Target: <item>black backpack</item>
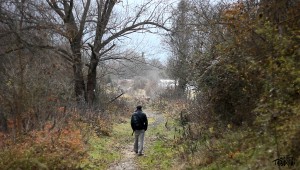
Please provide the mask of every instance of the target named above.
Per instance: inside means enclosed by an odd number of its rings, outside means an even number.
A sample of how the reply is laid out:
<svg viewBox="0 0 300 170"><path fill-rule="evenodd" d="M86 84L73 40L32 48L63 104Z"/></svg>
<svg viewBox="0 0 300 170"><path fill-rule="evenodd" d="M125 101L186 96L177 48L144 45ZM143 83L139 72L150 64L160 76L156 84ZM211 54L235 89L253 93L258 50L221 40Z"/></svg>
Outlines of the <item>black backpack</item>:
<svg viewBox="0 0 300 170"><path fill-rule="evenodd" d="M137 113L134 113L132 116L131 120L132 128L136 130L141 130L143 127L141 119Z"/></svg>

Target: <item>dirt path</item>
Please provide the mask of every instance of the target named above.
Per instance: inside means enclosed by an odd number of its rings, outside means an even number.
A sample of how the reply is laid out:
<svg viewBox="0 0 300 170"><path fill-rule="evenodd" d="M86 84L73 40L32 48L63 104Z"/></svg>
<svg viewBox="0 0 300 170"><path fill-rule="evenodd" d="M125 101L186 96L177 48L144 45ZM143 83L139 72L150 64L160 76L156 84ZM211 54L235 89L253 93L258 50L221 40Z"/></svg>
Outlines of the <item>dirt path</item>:
<svg viewBox="0 0 300 170"><path fill-rule="evenodd" d="M112 165L109 169L110 170L134 170L138 169L138 165L136 164L135 159L137 156L133 151L133 141L134 139L132 137L132 143L126 144L126 148L125 146L121 151L123 158L118 162ZM158 114L153 111L149 109L144 111L148 117L149 123L148 129L151 130L151 128L153 128L163 123L164 123L165 120L163 115L162 114ZM145 137L145 146L144 148L145 152L145 156L147 156L147 149L151 144L155 136L147 136L150 134L146 132Z"/></svg>
<svg viewBox="0 0 300 170"><path fill-rule="evenodd" d="M121 151L123 156L123 159L119 162L113 165L108 169L110 170L136 170L138 166L137 165L134 160L135 156L136 156L134 152L132 150L132 144L128 145Z"/></svg>

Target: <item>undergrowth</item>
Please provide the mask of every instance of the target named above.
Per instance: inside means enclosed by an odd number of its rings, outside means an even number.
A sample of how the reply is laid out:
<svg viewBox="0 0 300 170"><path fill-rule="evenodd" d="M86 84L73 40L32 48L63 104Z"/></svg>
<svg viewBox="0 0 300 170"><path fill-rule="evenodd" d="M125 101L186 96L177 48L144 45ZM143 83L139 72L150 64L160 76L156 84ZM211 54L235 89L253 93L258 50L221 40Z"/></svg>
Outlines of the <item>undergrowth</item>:
<svg viewBox="0 0 300 170"><path fill-rule="evenodd" d="M206 119L202 122L198 120L190 114L191 110L187 109L190 105L180 102L172 100L164 103L168 104L159 110L165 113L168 121L165 125L154 130L153 134L159 138L153 144L149 158L142 158L141 164L144 169L155 167L154 169L205 169L209 170L220 169L264 169L268 170L275 169L279 169L278 165L275 165L275 160L282 157L289 156L294 158L295 164L291 166L286 165L279 168L284 169L299 169L300 161L296 150L298 145L294 142L300 138L296 135L299 128L299 115L297 114L285 120L279 120L283 123L278 123L274 126L266 123L263 117L258 117L253 125L244 124L241 126L236 126L232 124L226 124L215 119ZM164 163L168 158L170 163Z"/></svg>
<svg viewBox="0 0 300 170"><path fill-rule="evenodd" d="M137 161L139 164L139 169L173 169L174 167L174 163L176 162L177 158L177 152L175 148L173 137L174 137L174 131L170 126L172 119L166 118L165 119L165 120L154 126L151 124L158 120L150 120L148 131L146 133L146 145L148 145L145 151L145 156L141 157L137 157ZM162 113L155 113L157 114L161 114L162 118L166 116L166 114Z"/></svg>
<svg viewBox="0 0 300 170"><path fill-rule="evenodd" d="M78 161L84 158L86 153L84 147L84 143L79 129L74 126L70 124L66 125L63 129L50 130L51 126L50 124L46 124L45 128L42 130L35 130L26 135L19 135L17 141L13 142L9 135L2 135L2 140L1 144L2 146L0 154L0 166L4 169L78 169Z"/></svg>

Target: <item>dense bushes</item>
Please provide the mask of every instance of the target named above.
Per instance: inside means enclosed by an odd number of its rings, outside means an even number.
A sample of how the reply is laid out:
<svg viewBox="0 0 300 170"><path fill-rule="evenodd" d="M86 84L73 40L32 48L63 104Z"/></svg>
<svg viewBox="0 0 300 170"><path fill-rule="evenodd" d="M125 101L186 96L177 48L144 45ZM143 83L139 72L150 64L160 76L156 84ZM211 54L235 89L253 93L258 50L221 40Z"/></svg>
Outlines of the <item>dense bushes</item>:
<svg viewBox="0 0 300 170"><path fill-rule="evenodd" d="M53 127L51 123L47 123L43 130L34 130L25 135L19 135L16 142L12 141L9 135L2 134L1 148L0 157L0 166L4 169L43 169L70 168L75 169L78 165L79 167L78 160L84 158L85 154L83 135L80 131L79 127L72 125L65 125L63 128L59 129L58 128L52 129Z"/></svg>
<svg viewBox="0 0 300 170"><path fill-rule="evenodd" d="M25 50L16 55L9 54L1 57L0 79L2 83L0 86L0 140L0 165L1 169L80 169L80 163L87 158L87 152L90 147L88 143L92 135L107 136L111 134L112 128L111 117L117 114L124 114L126 111L127 101L119 100L112 104L107 104L116 94L106 94L106 89L101 89L103 94L98 97L106 96L101 99L104 104L97 102L93 108L84 103L76 102L73 98L73 88L70 77L71 69L67 63L57 55L49 56L46 52L52 55L51 51L46 50L43 52L39 50L33 54L28 54Z"/></svg>
<svg viewBox="0 0 300 170"><path fill-rule="evenodd" d="M0 71L2 76L1 79L4 83L0 85L1 94L0 97L2 112L3 116L6 120L13 120L13 126L10 126L8 130L16 135L20 133L26 133L35 129L41 129L47 121L56 119L59 107L68 106L68 107L72 105L71 103L66 106L66 101L70 101L72 94L70 94L72 87L64 81L69 82L68 74L70 73L65 65L60 63L59 59L54 60L55 56L41 55L41 50L34 55L30 55L26 52L21 53L18 55L8 55L2 57L3 61L1 64L2 68ZM20 62L12 62L16 60Z"/></svg>
<svg viewBox="0 0 300 170"><path fill-rule="evenodd" d="M279 15L285 15L289 20L283 20L279 26L279 22L263 16L267 16L264 1L259 7L246 1L234 4L220 12L220 16L219 20L227 23L222 29L225 33L222 39L214 39L216 45L211 47L213 51L203 51L203 54L195 53L194 58L196 61L192 67L194 72L191 79L197 82L197 86L202 95L207 95L211 105L211 109L207 113L219 115L221 119L228 123L233 123L240 126L243 122L253 123L257 115L267 112L270 117L272 114L297 113L298 111L296 106L299 101L299 81L297 77L299 74L299 36L298 38L299 27L296 26L299 21L295 17L294 11L297 7L297 3L286 7L286 13ZM198 65L206 66L199 58L203 58L204 55L207 58L212 58L211 63L204 72L202 67ZM258 8L261 14L254 11ZM204 101L200 100L199 105Z"/></svg>
<svg viewBox="0 0 300 170"><path fill-rule="evenodd" d="M188 110L184 112L188 121L184 129L188 129L186 142L196 146L200 150L207 141L210 152L215 150L217 154L210 158L221 161L225 159L219 154L227 154L226 152L242 155L250 151L255 143L262 147L254 152L268 152L273 159L285 155L291 155L299 161L299 155L296 150L300 146L294 141L299 140L300 93L299 78L300 73L299 32L300 25L297 10L300 5L299 1L261 1L257 3L245 0L237 3L212 5L205 2L197 2L192 0L187 2L193 7L189 9L191 17L190 23L195 24L195 31L189 34L195 34L197 38L189 40L194 41L197 48L197 43L205 34L208 41L204 40L199 48L194 49L190 63L191 72L190 81L197 86L197 99L188 106ZM261 162L260 168L268 164L261 159L262 155L257 153L256 157ZM226 143L232 143L233 147L229 150L223 148ZM248 145L233 141L248 140ZM187 147L186 152L190 153L193 147ZM236 161L248 162L237 157ZM235 157L230 155L229 160ZM184 113L178 111L178 115ZM233 133L238 137L232 137Z"/></svg>

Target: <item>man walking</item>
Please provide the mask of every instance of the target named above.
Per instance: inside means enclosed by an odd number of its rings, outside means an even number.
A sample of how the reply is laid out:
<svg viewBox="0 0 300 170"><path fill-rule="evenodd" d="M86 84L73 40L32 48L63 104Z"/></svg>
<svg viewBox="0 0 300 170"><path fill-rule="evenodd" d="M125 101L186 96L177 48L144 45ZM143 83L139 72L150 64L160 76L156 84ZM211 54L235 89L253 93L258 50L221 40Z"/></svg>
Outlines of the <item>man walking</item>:
<svg viewBox="0 0 300 170"><path fill-rule="evenodd" d="M143 155L144 136L146 129L147 131L148 124L148 120L146 114L142 112L142 106L138 106L137 105L136 110L133 114L131 118L131 126L133 131L135 135L134 148L135 154L136 152L139 156Z"/></svg>

